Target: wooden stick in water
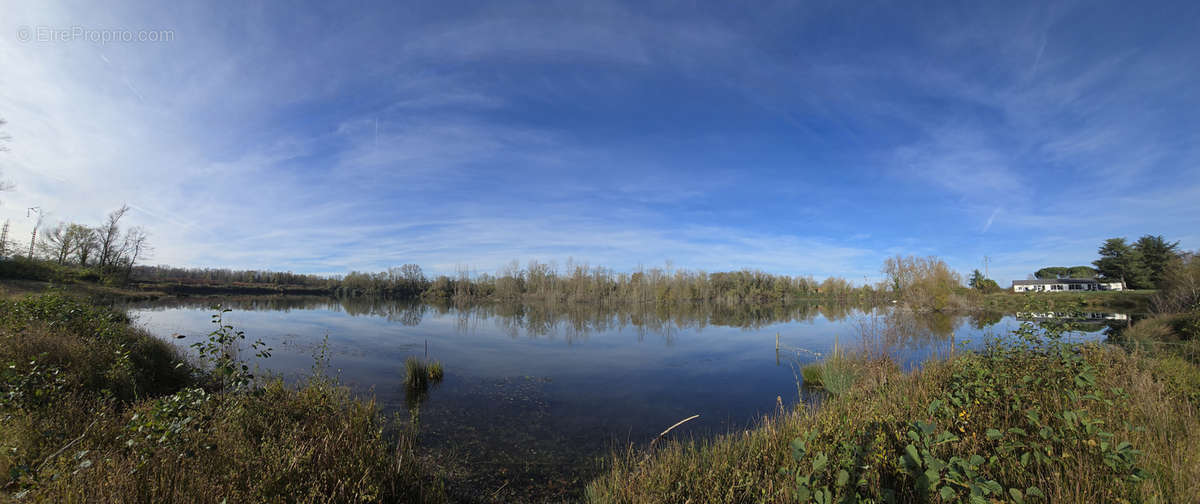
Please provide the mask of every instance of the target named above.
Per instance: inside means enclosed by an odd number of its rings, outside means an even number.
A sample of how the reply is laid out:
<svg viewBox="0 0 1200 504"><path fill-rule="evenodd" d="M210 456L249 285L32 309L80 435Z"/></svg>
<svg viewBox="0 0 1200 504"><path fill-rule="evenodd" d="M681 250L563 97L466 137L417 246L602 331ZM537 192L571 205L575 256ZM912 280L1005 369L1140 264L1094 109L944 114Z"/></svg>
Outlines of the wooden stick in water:
<svg viewBox="0 0 1200 504"><path fill-rule="evenodd" d="M684 419L671 426L658 435L650 444L650 448L652 448L656 442L676 427L701 416L697 414L690 417Z"/></svg>

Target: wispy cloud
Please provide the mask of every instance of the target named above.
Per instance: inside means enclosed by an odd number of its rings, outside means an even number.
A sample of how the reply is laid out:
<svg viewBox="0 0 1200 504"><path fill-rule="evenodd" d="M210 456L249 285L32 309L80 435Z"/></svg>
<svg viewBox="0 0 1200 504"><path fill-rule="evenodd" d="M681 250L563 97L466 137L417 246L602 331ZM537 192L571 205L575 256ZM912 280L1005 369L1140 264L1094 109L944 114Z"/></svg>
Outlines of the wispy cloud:
<svg viewBox="0 0 1200 504"><path fill-rule="evenodd" d="M714 269L749 267L799 274L873 276L885 255L938 254L967 271L988 254L1001 282L1052 262L1087 262L1099 240L1111 235L1164 234L1199 248L1200 120L1187 113L1200 99L1189 91L1200 70L1187 63L1198 36L1185 20L1152 10L1079 13L1087 6L1026 4L921 13L886 4L869 10L809 5L763 7L750 14L713 2L682 10L671 5L516 3L489 5L372 5L370 11L273 3L214 10L199 6L18 4L11 7L1 29L95 23L113 27L174 30L174 42L154 44L28 43L0 37L0 115L9 120L13 150L0 155L0 169L18 188L4 196L0 216L12 219L17 233L29 232L21 208L42 205L57 219L94 223L125 201L136 206L129 220L150 230L157 262L329 272L418 262L435 271L466 265L487 272L513 259L576 260L625 268L671 260L683 267Z"/></svg>

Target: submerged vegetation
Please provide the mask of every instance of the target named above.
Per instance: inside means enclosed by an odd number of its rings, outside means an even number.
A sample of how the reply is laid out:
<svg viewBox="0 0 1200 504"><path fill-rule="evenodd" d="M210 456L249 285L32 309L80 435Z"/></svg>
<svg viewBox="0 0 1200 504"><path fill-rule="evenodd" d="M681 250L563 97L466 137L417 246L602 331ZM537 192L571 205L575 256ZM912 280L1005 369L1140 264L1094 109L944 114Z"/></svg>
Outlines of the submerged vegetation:
<svg viewBox="0 0 1200 504"><path fill-rule="evenodd" d="M355 398L334 380L319 374L295 386L253 377L230 350L242 337L218 318L214 334L198 344L206 358L191 364L170 345L130 326L122 314L57 294L0 301L0 463L0 495L37 502L192 502L207 501L256 502L445 501L441 487L415 455L413 432L391 429L375 402Z"/></svg>

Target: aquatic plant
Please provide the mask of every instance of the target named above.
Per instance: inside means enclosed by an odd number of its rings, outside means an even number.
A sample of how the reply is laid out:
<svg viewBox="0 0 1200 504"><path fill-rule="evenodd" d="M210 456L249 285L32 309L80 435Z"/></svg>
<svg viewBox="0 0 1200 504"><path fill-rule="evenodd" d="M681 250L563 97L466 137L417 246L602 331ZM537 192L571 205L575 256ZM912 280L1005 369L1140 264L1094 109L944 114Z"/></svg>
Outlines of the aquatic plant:
<svg viewBox="0 0 1200 504"><path fill-rule="evenodd" d="M411 388L427 388L429 385L438 383L444 378L444 372L442 364L438 361L428 361L415 357L408 357L405 361L406 385Z"/></svg>
<svg viewBox="0 0 1200 504"><path fill-rule="evenodd" d="M430 387L441 382L444 376L444 370L442 364L437 361L430 361L414 357L408 357L405 361L405 397L406 403L410 410L414 410L428 398Z"/></svg>
<svg viewBox="0 0 1200 504"><path fill-rule="evenodd" d="M846 393L854 384L858 375L856 365L841 347L836 345L831 355L819 362L807 365L801 368L801 375L806 386L819 387L836 396Z"/></svg>

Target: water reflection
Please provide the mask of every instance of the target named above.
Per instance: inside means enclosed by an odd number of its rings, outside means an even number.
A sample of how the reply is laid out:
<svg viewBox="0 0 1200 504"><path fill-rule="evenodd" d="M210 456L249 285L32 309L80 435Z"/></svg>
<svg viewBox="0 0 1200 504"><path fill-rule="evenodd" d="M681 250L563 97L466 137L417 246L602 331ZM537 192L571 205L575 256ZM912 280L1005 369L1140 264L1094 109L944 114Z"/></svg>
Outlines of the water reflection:
<svg viewBox="0 0 1200 504"><path fill-rule="evenodd" d="M277 349L263 365L285 376L302 376L312 370L314 348L328 336L329 365L355 391L373 394L382 406L395 412L419 406L421 436L429 449L456 453L442 459L458 462L480 488L518 490L517 481L564 481L557 489L522 488L556 501L577 495L579 484L597 471L592 461L613 446L647 442L668 426L695 413L703 416L671 433L676 436L701 436L743 428L783 403L785 407L802 400L794 367L831 350L836 341L845 346L864 344L889 349L902 365L914 365L949 348L1007 333L1022 321L1017 317L996 313L915 313L895 308L818 303L754 306L705 305L485 304L464 306L413 303L375 298L269 297L220 299L234 325ZM200 338L210 330L211 299L180 299L129 305L130 313L152 333L168 338L173 332ZM405 360L412 357L441 361L446 376L433 392L406 387ZM1121 323L1120 317L1105 317L1100 325Z"/></svg>

